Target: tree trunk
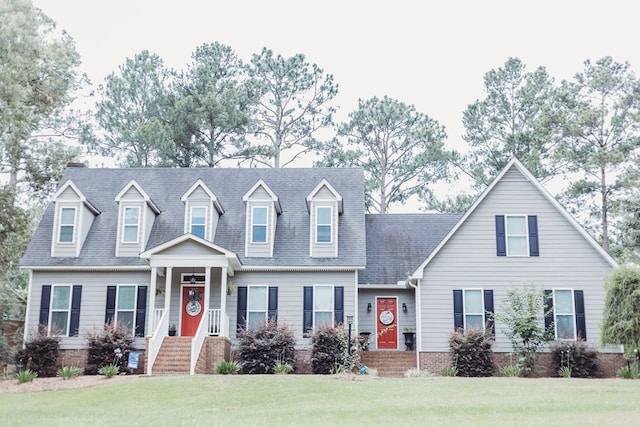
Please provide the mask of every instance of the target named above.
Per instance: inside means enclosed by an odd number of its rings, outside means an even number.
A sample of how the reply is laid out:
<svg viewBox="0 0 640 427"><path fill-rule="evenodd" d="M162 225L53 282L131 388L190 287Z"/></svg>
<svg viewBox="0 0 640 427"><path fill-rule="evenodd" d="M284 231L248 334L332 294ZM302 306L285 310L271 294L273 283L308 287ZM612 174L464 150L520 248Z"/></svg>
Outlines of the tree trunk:
<svg viewBox="0 0 640 427"><path fill-rule="evenodd" d="M602 240L602 246L605 251L609 254L609 246L608 223L608 210L607 203L608 203L606 179L606 172L604 167L601 167L600 171L601 173L601 204L602 202L601 211Z"/></svg>

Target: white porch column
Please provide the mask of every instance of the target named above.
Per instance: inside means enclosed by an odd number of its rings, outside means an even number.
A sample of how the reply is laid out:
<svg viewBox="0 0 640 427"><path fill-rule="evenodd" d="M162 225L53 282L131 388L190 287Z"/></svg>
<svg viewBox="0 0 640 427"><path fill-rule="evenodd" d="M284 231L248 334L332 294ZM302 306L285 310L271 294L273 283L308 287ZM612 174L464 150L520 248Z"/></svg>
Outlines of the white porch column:
<svg viewBox="0 0 640 427"><path fill-rule="evenodd" d="M166 311L166 313L169 313L171 299L172 281L172 267L168 267L166 268L165 285L165 303L164 308Z"/></svg>
<svg viewBox="0 0 640 427"><path fill-rule="evenodd" d="M155 324L155 300L157 285L157 267L151 267L151 274L150 287L148 308L147 313L148 313L147 317L148 319L147 336L151 336L155 331L156 325Z"/></svg>
<svg viewBox="0 0 640 427"><path fill-rule="evenodd" d="M205 267L205 283L204 306L204 310L205 316L209 316L210 301L211 291L211 273L212 267ZM209 322L208 318L206 322L207 324L207 331L206 336L210 335L208 329Z"/></svg>
<svg viewBox="0 0 640 427"><path fill-rule="evenodd" d="M221 290L220 288L221 296L221 305L220 310L221 308L220 323L220 336L226 336L227 324L226 326L227 318L226 311L226 307L227 275L227 267L222 267L221 276Z"/></svg>

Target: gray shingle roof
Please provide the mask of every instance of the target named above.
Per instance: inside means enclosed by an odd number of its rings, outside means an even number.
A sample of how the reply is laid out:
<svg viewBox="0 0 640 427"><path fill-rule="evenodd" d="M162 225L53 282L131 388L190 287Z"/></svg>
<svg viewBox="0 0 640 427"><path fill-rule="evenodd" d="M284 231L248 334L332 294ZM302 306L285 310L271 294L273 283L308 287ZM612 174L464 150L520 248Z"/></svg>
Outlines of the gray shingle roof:
<svg viewBox="0 0 640 427"><path fill-rule="evenodd" d="M366 219L366 244L367 266L364 271L359 272L359 284L395 284L399 281L405 279L421 265L462 216L461 214L367 214Z"/></svg>
<svg viewBox="0 0 640 427"><path fill-rule="evenodd" d="M256 168L112 169L68 168L59 185L71 180L86 197L101 213L96 217L78 258L51 258L51 244L54 210L53 202L49 205L21 261L23 266L118 266L145 265L144 261L136 257L115 258L118 205L113 199L134 178L161 211L155 220L146 250L182 235L184 230L184 204L179 198L200 178L216 196L226 212L220 219L214 240L215 244L237 253L243 265L266 266L360 266L366 265L364 213L364 175L360 168L336 168L278 169ZM246 207L241 198L259 179L263 180L279 198L283 211L277 220L274 258L244 258L245 226ZM309 230L310 224L305 197L325 178L343 196L344 212L339 218L339 258L309 258Z"/></svg>

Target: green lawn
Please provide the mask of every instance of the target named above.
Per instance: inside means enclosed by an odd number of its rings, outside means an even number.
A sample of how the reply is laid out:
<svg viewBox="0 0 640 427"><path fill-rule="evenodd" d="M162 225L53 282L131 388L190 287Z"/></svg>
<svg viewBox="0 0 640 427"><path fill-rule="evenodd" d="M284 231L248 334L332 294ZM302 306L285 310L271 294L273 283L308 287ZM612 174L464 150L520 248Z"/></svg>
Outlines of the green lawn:
<svg viewBox="0 0 640 427"><path fill-rule="evenodd" d="M3 393L0 397L0 425L15 426L193 426L266 425L289 426L386 425L390 426L417 425L566 426L620 426L640 424L640 381L612 379L606 380L490 378L474 379L456 378L374 379L366 381L351 381L322 376L255 376L241 375L236 376L140 377L85 389L50 391L35 393Z"/></svg>

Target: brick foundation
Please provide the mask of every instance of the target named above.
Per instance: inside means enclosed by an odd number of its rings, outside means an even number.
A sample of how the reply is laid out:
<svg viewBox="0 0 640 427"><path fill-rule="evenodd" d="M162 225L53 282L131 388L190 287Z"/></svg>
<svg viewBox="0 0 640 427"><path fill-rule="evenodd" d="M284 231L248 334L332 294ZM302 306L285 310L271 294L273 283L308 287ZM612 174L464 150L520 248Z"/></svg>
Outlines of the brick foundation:
<svg viewBox="0 0 640 427"><path fill-rule="evenodd" d="M617 370L625 364L625 360L622 354L616 353L598 353L598 368L596 376L599 378L606 378L615 377ZM438 375L442 368L451 366L451 356L449 352L420 352L420 367ZM537 364L542 368L541 372L536 374L540 377L552 377L557 376L553 362L552 353L539 353L537 356ZM518 360L510 353L494 353L494 362L497 368L495 376L500 376L499 368L505 366L515 364Z"/></svg>
<svg viewBox="0 0 640 427"><path fill-rule="evenodd" d="M215 368L216 364L222 361L227 361L231 360L231 341L226 337L206 337L197 362L195 372L198 374L216 374Z"/></svg>
<svg viewBox="0 0 640 427"><path fill-rule="evenodd" d="M311 354L311 350L295 350L295 361L296 365L294 373L297 374L312 374Z"/></svg>
<svg viewBox="0 0 640 427"><path fill-rule="evenodd" d="M56 364L56 368L59 369L65 366L77 366L81 368L84 368L87 362L87 349L61 349ZM126 371L132 374L145 374L145 350L136 349L132 351L140 353L138 369L133 370L128 368ZM123 365L127 367L127 360L123 360Z"/></svg>

